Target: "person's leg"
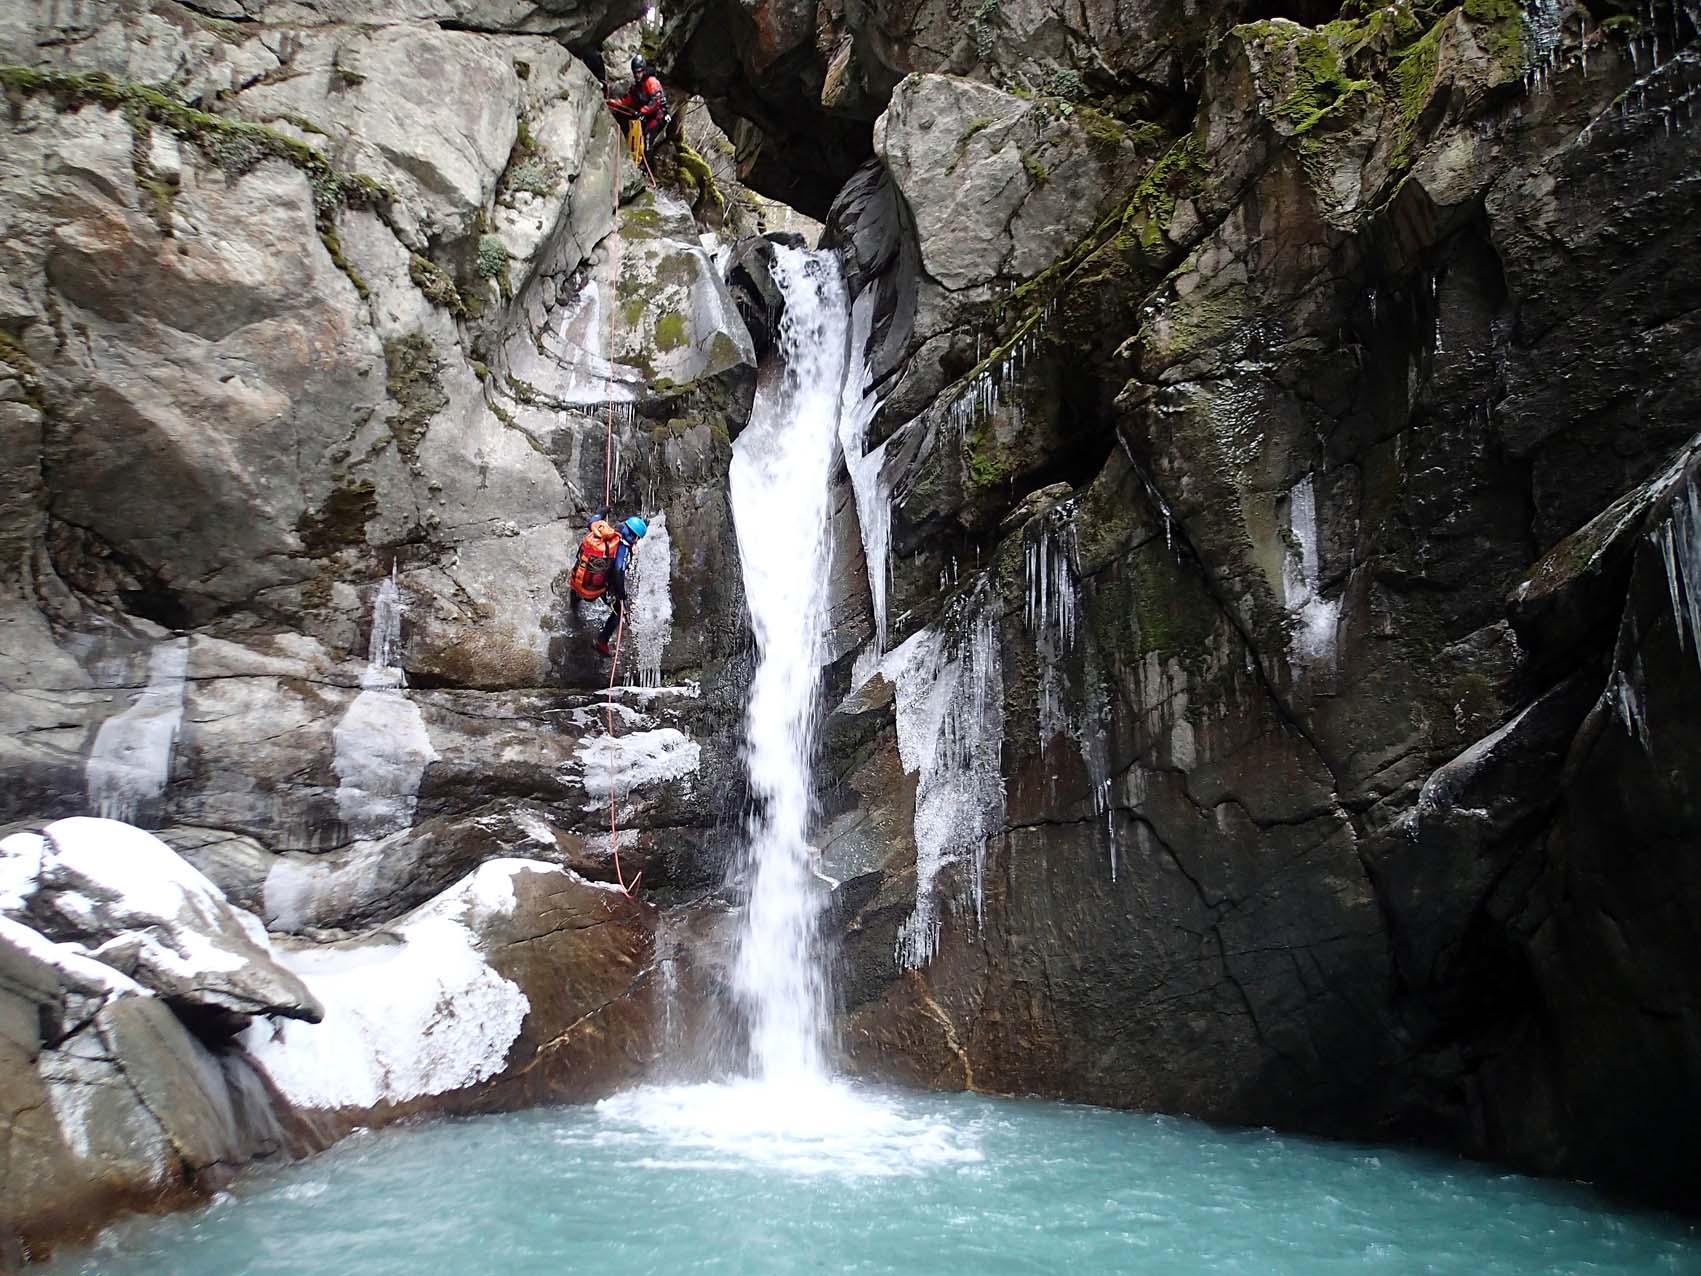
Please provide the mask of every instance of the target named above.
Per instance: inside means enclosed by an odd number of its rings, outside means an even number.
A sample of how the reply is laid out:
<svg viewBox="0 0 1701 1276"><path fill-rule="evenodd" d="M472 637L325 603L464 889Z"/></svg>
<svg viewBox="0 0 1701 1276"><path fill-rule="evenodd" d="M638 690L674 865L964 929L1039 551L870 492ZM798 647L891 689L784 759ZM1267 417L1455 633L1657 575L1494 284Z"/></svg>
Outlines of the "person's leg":
<svg viewBox="0 0 1701 1276"><path fill-rule="evenodd" d="M607 644L611 642L623 616L624 602L623 598L609 594L610 612L600 635L602 643Z"/></svg>

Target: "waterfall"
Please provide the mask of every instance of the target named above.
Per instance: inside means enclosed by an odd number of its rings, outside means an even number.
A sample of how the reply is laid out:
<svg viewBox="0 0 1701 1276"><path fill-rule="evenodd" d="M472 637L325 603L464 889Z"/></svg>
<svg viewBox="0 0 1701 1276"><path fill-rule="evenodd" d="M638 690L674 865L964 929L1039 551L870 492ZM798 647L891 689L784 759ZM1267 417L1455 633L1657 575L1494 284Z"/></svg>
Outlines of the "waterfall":
<svg viewBox="0 0 1701 1276"><path fill-rule="evenodd" d="M761 384L750 423L735 446L729 482L748 607L758 655L746 717L746 753L756 809L748 821L743 918L733 982L750 1024L751 1067L762 1080L806 1079L824 1074L826 993L817 940L818 919L824 900L809 839L812 804L812 757L825 624L825 589L829 563L829 488L847 360L848 305L838 265L831 255L777 248L773 276L786 301L779 342L784 373Z"/></svg>

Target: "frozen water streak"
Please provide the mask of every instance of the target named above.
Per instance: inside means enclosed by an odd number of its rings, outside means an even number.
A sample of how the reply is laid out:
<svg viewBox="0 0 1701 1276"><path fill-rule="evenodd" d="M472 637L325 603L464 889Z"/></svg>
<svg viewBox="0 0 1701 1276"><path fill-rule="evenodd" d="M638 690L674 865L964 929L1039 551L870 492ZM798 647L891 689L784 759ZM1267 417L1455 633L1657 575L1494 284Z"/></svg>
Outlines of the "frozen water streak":
<svg viewBox="0 0 1701 1276"><path fill-rule="evenodd" d="M977 926L983 918L983 871L986 840L1002 825L1004 806L1001 754L1004 735L1002 665L996 605L983 584L970 597L960 600L939 630L925 628L889 654L881 671L896 686L896 721L901 764L917 778L914 832L916 847L916 902L897 939L897 958L906 969L921 968L935 956L943 916L938 888L940 875L949 867L962 866Z"/></svg>
<svg viewBox="0 0 1701 1276"><path fill-rule="evenodd" d="M158 797L168 785L172 753L183 717L189 640L181 637L158 644L149 655L147 684L128 709L102 723L86 765L86 781L89 804L103 818L128 821L135 817L142 802Z"/></svg>

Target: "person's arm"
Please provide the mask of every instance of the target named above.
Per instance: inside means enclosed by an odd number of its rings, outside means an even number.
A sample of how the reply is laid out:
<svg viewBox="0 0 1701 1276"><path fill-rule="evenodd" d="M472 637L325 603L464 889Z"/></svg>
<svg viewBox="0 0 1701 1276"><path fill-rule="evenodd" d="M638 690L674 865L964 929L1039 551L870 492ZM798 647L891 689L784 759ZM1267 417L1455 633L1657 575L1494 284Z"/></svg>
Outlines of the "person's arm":
<svg viewBox="0 0 1701 1276"><path fill-rule="evenodd" d="M659 80L653 77L645 84L645 90L650 99L639 109L646 118L652 118L657 114L665 112L667 104L665 92Z"/></svg>

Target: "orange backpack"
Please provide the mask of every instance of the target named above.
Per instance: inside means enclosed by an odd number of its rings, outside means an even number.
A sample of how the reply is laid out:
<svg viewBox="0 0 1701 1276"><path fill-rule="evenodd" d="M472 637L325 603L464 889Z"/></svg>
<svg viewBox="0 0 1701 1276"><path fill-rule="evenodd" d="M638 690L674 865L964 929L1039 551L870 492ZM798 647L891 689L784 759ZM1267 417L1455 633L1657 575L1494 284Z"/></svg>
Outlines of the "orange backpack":
<svg viewBox="0 0 1701 1276"><path fill-rule="evenodd" d="M617 528L603 520L596 520L580 544L577 560L570 581L571 588L583 599L594 600L601 597L606 590L622 540Z"/></svg>

